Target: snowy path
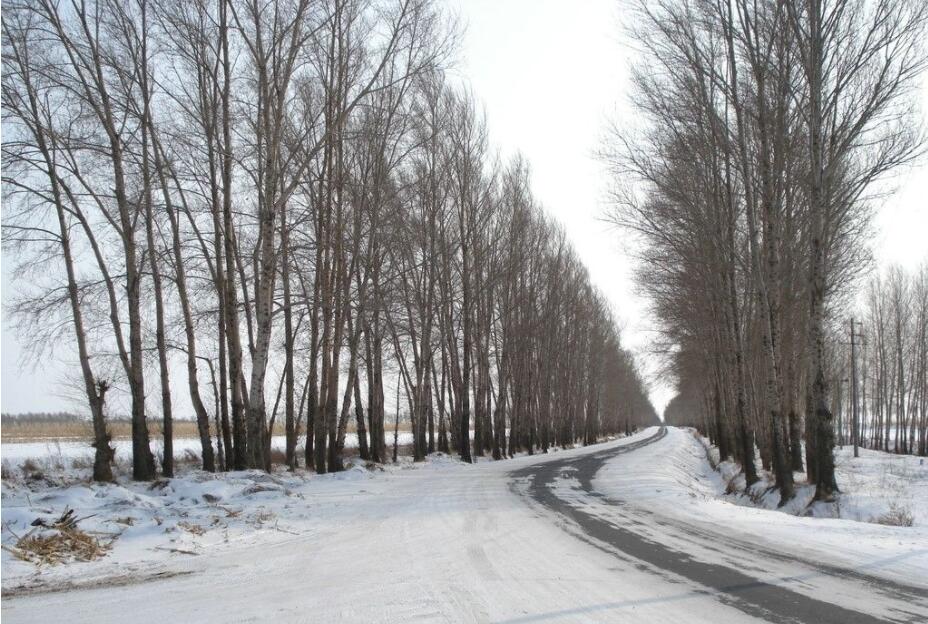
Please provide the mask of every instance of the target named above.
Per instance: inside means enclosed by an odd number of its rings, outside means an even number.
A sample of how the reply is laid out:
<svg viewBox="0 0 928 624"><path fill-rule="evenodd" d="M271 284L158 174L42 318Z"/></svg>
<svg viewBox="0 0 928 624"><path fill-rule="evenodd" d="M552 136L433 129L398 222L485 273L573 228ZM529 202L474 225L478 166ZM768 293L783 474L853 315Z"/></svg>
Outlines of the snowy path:
<svg viewBox="0 0 928 624"><path fill-rule="evenodd" d="M126 585L114 580L94 589L4 598L1 611L5 622L259 622L664 622L827 621L831 613L845 621L924 621L928 616L926 588L912 588L829 569L733 543L730 555L718 552L726 537L704 529L689 535L686 526L643 508L606 498L593 490L593 477L604 463L619 472L628 459L669 441L653 429L628 439L584 449L472 466L438 465L357 482L334 482L307 501L308 521L259 544L243 543L197 557L176 556L167 568L127 571ZM166 578L141 582L128 582L155 573Z"/></svg>

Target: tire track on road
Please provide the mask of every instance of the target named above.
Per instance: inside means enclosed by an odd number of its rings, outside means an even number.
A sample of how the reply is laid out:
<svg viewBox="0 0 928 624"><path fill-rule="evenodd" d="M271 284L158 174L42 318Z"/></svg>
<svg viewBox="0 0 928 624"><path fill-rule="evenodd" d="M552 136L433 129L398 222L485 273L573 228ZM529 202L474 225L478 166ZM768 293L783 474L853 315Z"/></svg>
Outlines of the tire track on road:
<svg viewBox="0 0 928 624"><path fill-rule="evenodd" d="M535 502L558 515L582 533L577 536L606 552L625 558L629 556L648 565L641 567L663 576L682 577L704 588L695 592L712 594L721 602L752 616L775 622L795 622L847 624L870 624L878 622L923 622L928 614L917 605L911 606L919 612L896 609L882 617L849 609L799 593L783 586L763 581L732 567L698 560L687 553L672 549L657 541L642 536L630 528L610 522L598 514L591 513L558 497L553 486L567 470L571 478L577 478L582 488L597 504L613 508L624 503L608 499L595 491L592 486L594 476L607 460L658 441L666 435L666 428L662 427L653 435L636 442L583 456L533 465L511 472L513 492L528 496ZM868 584L893 593L921 598L928 597L918 589L900 586L887 581L856 575L855 582L864 578ZM820 566L819 573L840 579L851 574L843 574L838 569ZM518 483L529 481L528 488L519 488ZM786 556L778 554L780 560L790 560ZM632 528L635 520L627 518Z"/></svg>

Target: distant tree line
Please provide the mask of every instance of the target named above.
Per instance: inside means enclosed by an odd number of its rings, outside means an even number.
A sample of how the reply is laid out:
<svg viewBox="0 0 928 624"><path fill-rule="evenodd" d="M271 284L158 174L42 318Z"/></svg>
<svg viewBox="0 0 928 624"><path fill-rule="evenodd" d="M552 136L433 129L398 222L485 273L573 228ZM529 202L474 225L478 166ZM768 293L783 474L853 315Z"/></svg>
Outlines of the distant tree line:
<svg viewBox="0 0 928 624"><path fill-rule="evenodd" d="M0 416L0 423L4 424L11 423L70 423L81 420L81 416L77 414L69 412L29 412L27 413L3 413Z"/></svg>
<svg viewBox="0 0 928 624"><path fill-rule="evenodd" d="M855 324L855 350L853 367L849 347L850 324L842 335L843 350L837 377L846 383L838 384L834 399L840 414L839 443L852 445L854 438L854 401L857 409L857 439L860 446L899 453L928 455L928 265L923 265L920 269L910 273L895 266L872 278L864 291L863 308ZM851 386L856 376L856 390Z"/></svg>
<svg viewBox="0 0 928 624"><path fill-rule="evenodd" d="M642 379L622 342L612 314L558 225L546 217L530 192L528 166L518 158L501 165L490 149L484 120L471 93L444 78L460 29L433 0L97 0L93 1L13 0L3 10L3 246L17 254L17 271L30 285L12 309L23 335L47 344L68 332L74 339L84 395L94 423L95 479L112 479L106 403L112 392L127 392L132 409L134 478L152 480L157 472L148 434L152 404L160 409L164 442L163 475L173 475L173 362L182 361L184 381L198 424L204 470L270 468L270 435L283 428L288 468L304 464L320 473L342 469L347 422L355 419L362 457L385 462L385 385L395 370L412 421L415 460L435 450L455 451L465 460L490 452L495 458L582 441L657 421Z"/></svg>
<svg viewBox="0 0 928 624"><path fill-rule="evenodd" d="M835 415L837 445L853 445L855 440L855 402L857 413L856 441L860 447L905 454L928 455L928 265L910 273L895 265L870 278L859 294L859 303L847 309L847 318L835 320L829 327L827 341L831 355L828 363L829 407ZM665 414L672 422L697 425L701 407L691 402L697 392L682 392L667 406ZM850 342L854 331L854 345Z"/></svg>
<svg viewBox="0 0 928 624"><path fill-rule="evenodd" d="M635 183L617 187L615 221L638 233L646 245L638 281L651 296L670 370L678 379L679 396L666 408L668 422L697 425L710 435L724 457L740 461L748 487L758 479L755 447L764 468L772 471L784 504L794 494L794 471L805 470L819 500L830 500L836 491L834 472L836 366L841 330L852 310L850 303L869 259L865 244L870 228L871 200L885 174L920 154L923 138L912 115L911 94L926 63L924 50L928 4L920 0L814 0L638 1L634 33L647 59L634 75L636 106L645 122L640 131L618 128L607 156L619 181ZM883 414L890 410L911 429L911 404L924 394L911 378L903 390L881 373ZM918 357L915 338L926 326L907 325L904 361ZM887 355L880 363L901 371L910 364L893 364Z"/></svg>

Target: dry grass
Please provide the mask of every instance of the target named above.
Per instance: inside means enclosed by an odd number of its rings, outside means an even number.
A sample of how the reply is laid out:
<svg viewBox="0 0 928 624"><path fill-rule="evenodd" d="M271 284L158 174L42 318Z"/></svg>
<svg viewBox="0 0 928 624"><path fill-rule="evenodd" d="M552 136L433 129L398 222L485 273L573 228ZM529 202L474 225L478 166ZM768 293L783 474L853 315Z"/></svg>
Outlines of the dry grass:
<svg viewBox="0 0 928 624"><path fill-rule="evenodd" d="M272 465L286 465L286 453L284 449L272 447L270 451L270 458ZM296 455L301 458L300 452Z"/></svg>
<svg viewBox="0 0 928 624"><path fill-rule="evenodd" d="M14 556L21 560L44 565L54 565L74 561L91 561L105 555L109 549L109 544L105 544L96 538L76 528L55 530L37 535L31 533L24 536L18 540L15 546L11 547L3 546Z"/></svg>
<svg viewBox="0 0 928 624"><path fill-rule="evenodd" d="M73 439L88 440L93 438L92 424L88 421L76 419L68 422L40 422L24 420L5 422L2 428L2 443L52 440L57 439L62 440ZM185 420L175 420L173 424L174 436L178 438L199 437L196 422ZM113 420L108 423L108 429L114 439L131 439L131 421ZM162 436L161 424L153 419L150 422L150 436Z"/></svg>
<svg viewBox="0 0 928 624"><path fill-rule="evenodd" d="M55 565L75 561L91 561L102 557L109 551L115 536L108 541L104 542L78 528L73 510L66 509L57 521L50 525L38 519L34 524L34 528L17 540L14 546L3 545L4 549L18 559L40 565Z"/></svg>
<svg viewBox="0 0 928 624"><path fill-rule="evenodd" d="M64 422L60 421L50 422L23 420L4 421L0 437L4 443L55 440L89 440L93 438L92 423L88 420L76 419ZM196 422L191 420L173 420L174 439L198 438L199 434ZM112 438L126 440L131 439L131 422L127 420L111 420L107 426ZM150 436L162 437L162 427L160 421L153 417L149 421ZM348 433L356 433L356 423L350 422L347 429ZM410 430L408 423L400 423L400 431L406 432ZM283 435L282 425L275 428L274 435ZM210 433L215 438L215 429L211 424Z"/></svg>
<svg viewBox="0 0 928 624"><path fill-rule="evenodd" d="M260 528L262 524L269 522L275 518L275 514L269 511L265 510L261 510L254 514L253 519L256 526Z"/></svg>
<svg viewBox="0 0 928 624"><path fill-rule="evenodd" d="M910 527L913 526L914 518L909 508L903 505L894 503L890 503L890 509L884 514L873 519L872 521L878 524L890 526Z"/></svg>
<svg viewBox="0 0 928 624"><path fill-rule="evenodd" d="M194 535L199 536L203 535L206 531L202 526L198 524L185 521L177 522L177 527L181 528Z"/></svg>
<svg viewBox="0 0 928 624"><path fill-rule="evenodd" d="M195 468L200 466L202 462L200 453L190 448L184 450L181 454L175 455L174 461L176 465L182 465Z"/></svg>
<svg viewBox="0 0 928 624"><path fill-rule="evenodd" d="M43 475L42 469L37 460L31 458L27 458L22 463L20 468L25 478L32 480L41 479Z"/></svg>

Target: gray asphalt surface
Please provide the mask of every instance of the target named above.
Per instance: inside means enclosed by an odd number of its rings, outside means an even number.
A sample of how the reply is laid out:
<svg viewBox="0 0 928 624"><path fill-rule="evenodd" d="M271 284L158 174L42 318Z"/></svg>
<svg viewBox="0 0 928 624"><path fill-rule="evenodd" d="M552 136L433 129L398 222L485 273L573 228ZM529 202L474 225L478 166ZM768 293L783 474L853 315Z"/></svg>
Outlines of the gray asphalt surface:
<svg viewBox="0 0 928 624"><path fill-rule="evenodd" d="M716 599L749 615L770 622L821 624L868 624L878 622L928 623L928 592L916 587L910 587L867 576L863 573L798 559L741 541L735 535L706 535L704 531L698 536L729 556L743 556L748 564L741 569L697 559L690 553L672 548L653 539L653 533L641 530L641 524L655 524L691 534L700 530L651 515L646 509L636 510L636 520L629 521L629 514L619 514L610 518L609 509L633 507L635 502L610 499L595 491L592 484L593 478L605 462L619 455L633 452L666 436L666 430L662 428L652 436L643 440L593 454L535 465L512 472L513 490L528 495L532 502L554 512L566 520L564 526L581 539L628 562L630 558L641 570L676 580L684 579L695 586L694 592L713 595ZM782 579L788 581L808 576L824 575L838 582L857 584L875 596L874 603L884 597L895 606L882 611L876 603L872 613L862 613L830 602L827 595L817 599L784 586L759 579L741 570L757 568L757 562L765 559L795 565L796 576ZM553 485L562 475L577 479L587 495L583 505L572 504L556 495ZM528 487L517 487L520 482Z"/></svg>

